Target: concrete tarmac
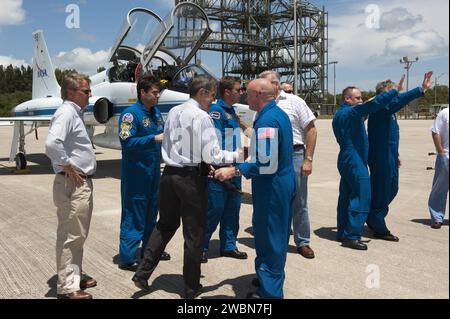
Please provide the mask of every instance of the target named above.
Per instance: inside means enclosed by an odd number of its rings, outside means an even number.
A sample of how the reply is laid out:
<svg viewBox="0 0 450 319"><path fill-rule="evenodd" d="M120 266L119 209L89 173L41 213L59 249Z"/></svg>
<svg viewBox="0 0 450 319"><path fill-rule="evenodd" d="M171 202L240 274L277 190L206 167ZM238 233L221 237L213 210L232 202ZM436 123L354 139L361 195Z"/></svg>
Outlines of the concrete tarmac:
<svg viewBox="0 0 450 319"><path fill-rule="evenodd" d="M336 213L339 179L336 163L338 147L332 132L330 120L318 120L317 125L319 134L312 175L309 180L309 204L312 236L311 247L315 250L316 259L308 260L296 253L295 245L291 237L286 267L285 298L294 299L325 298L399 298L403 299L426 298L449 298L449 234L448 219L440 230L430 229L427 202L434 172L425 168L434 165L434 157L427 154L434 151L429 129L433 121L400 121L401 133L400 153L403 165L400 171L400 191L391 206L387 221L392 233L400 237L400 242L395 243L374 239L369 230L365 230L363 239L368 241L369 251L357 251L342 247L336 240ZM35 141L34 134L27 136L26 143L30 173L13 174L15 164L8 161L13 128L4 125L0 129L0 283L0 298L56 298L55 242L57 219L52 197L53 172L49 161L43 153L47 129L39 128L39 141ZM183 240L180 228L166 249L172 256L171 261L162 261L149 281L152 289L150 293L139 292L131 281L133 273L117 269L120 216L120 151L97 148L98 170L94 179L94 210L89 237L86 242L83 267L85 272L98 280L98 286L87 290L97 298L127 299L134 298L162 299L181 298L183 294L182 264L183 256ZM248 261L219 257L218 231L214 234L210 247L208 263L202 265L202 283L205 291L199 299L244 298L248 292L254 290L250 282L254 276L254 241L251 231L252 206L250 181L245 181L238 240L239 249L249 254Z"/></svg>

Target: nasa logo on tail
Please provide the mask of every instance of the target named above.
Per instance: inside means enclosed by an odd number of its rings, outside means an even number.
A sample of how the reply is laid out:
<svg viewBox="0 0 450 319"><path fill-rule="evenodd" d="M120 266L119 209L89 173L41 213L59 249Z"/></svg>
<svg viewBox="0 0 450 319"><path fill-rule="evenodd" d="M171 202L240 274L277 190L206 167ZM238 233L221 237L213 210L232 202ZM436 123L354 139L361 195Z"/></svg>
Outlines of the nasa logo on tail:
<svg viewBox="0 0 450 319"><path fill-rule="evenodd" d="M48 77L47 70L45 69L41 69L36 62L37 72L37 77L39 78Z"/></svg>

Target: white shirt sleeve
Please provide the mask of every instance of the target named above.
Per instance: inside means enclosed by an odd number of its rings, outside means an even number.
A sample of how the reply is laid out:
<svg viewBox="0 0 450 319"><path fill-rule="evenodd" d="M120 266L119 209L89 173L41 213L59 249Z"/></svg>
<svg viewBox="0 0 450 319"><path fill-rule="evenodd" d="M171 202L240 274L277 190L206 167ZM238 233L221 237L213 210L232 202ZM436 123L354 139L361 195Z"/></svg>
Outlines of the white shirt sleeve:
<svg viewBox="0 0 450 319"><path fill-rule="evenodd" d="M293 96L292 104L293 102L294 104L295 112L296 112L299 119L300 127L302 128L303 132L306 128L311 122L316 120L315 116L314 115L304 100L296 96Z"/></svg>
<svg viewBox="0 0 450 319"><path fill-rule="evenodd" d="M445 129L444 128L445 121L443 118L443 112L440 112L437 116L435 120L431 129L433 133L440 134L441 130Z"/></svg>
<svg viewBox="0 0 450 319"><path fill-rule="evenodd" d="M72 164L64 147L64 143L67 137L69 131L71 130L72 122L71 113L62 112L62 113L55 115L50 125L49 132L46 140L45 147L45 153L50 159L53 165L60 165L64 166Z"/></svg>
<svg viewBox="0 0 450 319"><path fill-rule="evenodd" d="M201 155L202 153L201 159L205 162L211 164L220 164L227 163L232 164L237 157L237 152L231 152L222 150L220 146L216 132L216 130L211 118L209 116L205 116L200 119L200 125L194 125L194 130L201 129L193 134L201 135L200 139L195 140L201 140Z"/></svg>

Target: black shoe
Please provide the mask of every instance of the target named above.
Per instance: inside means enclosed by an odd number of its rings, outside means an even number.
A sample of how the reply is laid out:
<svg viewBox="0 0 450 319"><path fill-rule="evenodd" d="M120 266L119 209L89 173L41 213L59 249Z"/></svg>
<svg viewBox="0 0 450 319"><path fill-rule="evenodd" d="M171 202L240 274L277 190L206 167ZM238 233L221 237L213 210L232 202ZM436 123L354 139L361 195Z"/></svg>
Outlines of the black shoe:
<svg viewBox="0 0 450 319"><path fill-rule="evenodd" d="M201 285L200 284L199 288L194 290L189 288L185 288L185 299L194 299L200 295L203 291L203 286Z"/></svg>
<svg viewBox="0 0 450 319"><path fill-rule="evenodd" d="M160 260L165 261L167 261L171 259L171 258L170 254L164 251L161 256L160 259Z"/></svg>
<svg viewBox="0 0 450 319"><path fill-rule="evenodd" d="M342 246L345 247L358 250L366 250L368 249L367 245L363 243L359 240L350 240L346 239L342 242Z"/></svg>
<svg viewBox="0 0 450 319"><path fill-rule="evenodd" d="M255 292L250 292L246 295L246 299L263 299L262 297Z"/></svg>
<svg viewBox="0 0 450 319"><path fill-rule="evenodd" d="M375 232L374 235L374 237L380 239L388 241L397 242L399 242L399 238L398 237L394 235L389 232L385 234L380 234Z"/></svg>
<svg viewBox="0 0 450 319"><path fill-rule="evenodd" d="M239 251L238 249L234 249L236 250L222 251L221 251L220 255L223 257L227 257L239 259L247 259L248 257L247 253Z"/></svg>
<svg viewBox="0 0 450 319"><path fill-rule="evenodd" d="M430 227L434 229L439 229L441 228L443 223L435 221L433 221Z"/></svg>
<svg viewBox="0 0 450 319"><path fill-rule="evenodd" d="M260 287L260 282L258 278L253 278L251 282L252 285L256 287Z"/></svg>
<svg viewBox="0 0 450 319"><path fill-rule="evenodd" d="M208 262L207 253L208 252L204 251L202 253L200 262L202 263L206 263Z"/></svg>
<svg viewBox="0 0 450 319"><path fill-rule="evenodd" d="M130 271L136 272L134 271L136 271L138 267L138 263L136 262L135 262L131 264L122 263L118 265L119 269Z"/></svg>
<svg viewBox="0 0 450 319"><path fill-rule="evenodd" d="M150 291L150 286L149 288L148 284L147 280L146 280L135 275L134 275L132 279L132 280L137 288L138 288L145 291Z"/></svg>

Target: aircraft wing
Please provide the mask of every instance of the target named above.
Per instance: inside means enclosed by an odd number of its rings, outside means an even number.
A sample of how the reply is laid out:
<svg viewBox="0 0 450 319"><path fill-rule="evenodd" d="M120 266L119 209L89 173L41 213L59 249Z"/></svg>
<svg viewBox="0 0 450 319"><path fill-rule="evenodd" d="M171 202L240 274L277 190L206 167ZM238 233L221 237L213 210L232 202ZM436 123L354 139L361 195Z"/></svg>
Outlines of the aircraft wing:
<svg viewBox="0 0 450 319"><path fill-rule="evenodd" d="M50 121L52 118L52 116L23 116L21 117L0 117L0 121L8 122L19 121L29 121L27 122L41 121L45 122L46 121Z"/></svg>

